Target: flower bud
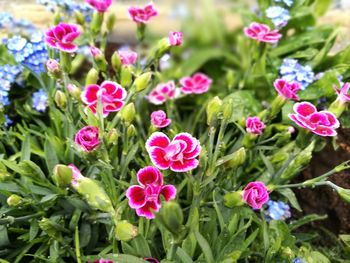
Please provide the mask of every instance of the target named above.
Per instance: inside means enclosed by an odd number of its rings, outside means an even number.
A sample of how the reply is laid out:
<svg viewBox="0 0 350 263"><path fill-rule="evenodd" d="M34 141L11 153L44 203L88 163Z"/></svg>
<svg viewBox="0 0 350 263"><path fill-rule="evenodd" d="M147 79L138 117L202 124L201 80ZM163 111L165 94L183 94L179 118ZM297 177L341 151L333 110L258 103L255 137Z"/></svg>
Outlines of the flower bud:
<svg viewBox="0 0 350 263"><path fill-rule="evenodd" d="M1 163L0 164L0 182L4 182L9 180L12 179L13 176L9 173L8 172L6 168L6 166Z"/></svg>
<svg viewBox="0 0 350 263"><path fill-rule="evenodd" d="M137 92L141 92L142 90L146 89L150 81L152 76L152 72L146 72L139 76L135 79L134 84L135 87Z"/></svg>
<svg viewBox="0 0 350 263"><path fill-rule="evenodd" d="M223 116L224 120L228 121L229 120L232 118L232 114L234 106L233 103L232 99L230 99L224 103L223 104L222 111L223 109Z"/></svg>
<svg viewBox="0 0 350 263"><path fill-rule="evenodd" d="M162 207L159 214L160 214L161 221L167 229L173 233L174 234L178 235L184 227L183 225L183 221L184 219L182 210L180 206L177 202L173 201L170 201L163 204L162 203Z"/></svg>
<svg viewBox="0 0 350 263"><path fill-rule="evenodd" d="M72 62L71 55L72 54L61 51L60 54L60 64L62 68L63 71L67 73L70 73L72 66Z"/></svg>
<svg viewBox="0 0 350 263"><path fill-rule="evenodd" d="M23 198L15 194L13 194L7 198L7 204L11 207L15 207L21 204L23 200Z"/></svg>
<svg viewBox="0 0 350 263"><path fill-rule="evenodd" d="M228 70L226 74L226 79L228 88L231 89L232 89L235 83L235 81L236 77L235 72L234 70Z"/></svg>
<svg viewBox="0 0 350 263"><path fill-rule="evenodd" d="M94 12L93 15L92 20L90 26L91 26L91 30L93 34L93 35L97 35L101 30L102 25L104 16L104 14L99 12Z"/></svg>
<svg viewBox="0 0 350 263"><path fill-rule="evenodd" d="M92 46L90 48L90 52L94 59L95 64L98 69L103 72L107 70L107 62L103 53L99 48Z"/></svg>
<svg viewBox="0 0 350 263"><path fill-rule="evenodd" d="M46 67L49 75L54 78L58 78L62 76L61 68L59 63L54 59L49 59L46 63Z"/></svg>
<svg viewBox="0 0 350 263"><path fill-rule="evenodd" d="M102 51L98 48L94 46L91 46L90 48L90 52L94 59L97 59L103 57L103 55Z"/></svg>
<svg viewBox="0 0 350 263"><path fill-rule="evenodd" d="M162 39L157 43L155 55L156 58L161 58L169 49L171 45L170 46L169 40L168 38L164 38Z"/></svg>
<svg viewBox="0 0 350 263"><path fill-rule="evenodd" d="M122 62L121 64L121 60L118 52L116 52L118 51L114 52L111 58L111 62L113 70L116 72L120 69Z"/></svg>
<svg viewBox="0 0 350 263"><path fill-rule="evenodd" d="M113 13L111 14L107 17L107 20L106 25L108 32L111 32L113 29L116 22L116 17L114 13Z"/></svg>
<svg viewBox="0 0 350 263"><path fill-rule="evenodd" d="M136 135L137 133L135 126L131 124L128 128L127 131L127 137L130 138Z"/></svg>
<svg viewBox="0 0 350 263"><path fill-rule="evenodd" d="M130 103L128 104L122 108L120 112L121 118L125 123L131 124L135 118L136 114L136 112L135 108L134 103Z"/></svg>
<svg viewBox="0 0 350 263"><path fill-rule="evenodd" d="M122 66L120 76L121 74L120 84L124 87L129 86L131 84L132 80L132 67L130 66Z"/></svg>
<svg viewBox="0 0 350 263"><path fill-rule="evenodd" d="M225 194L224 199L224 204L228 207L232 208L238 206L242 206L244 203L242 196L242 191L237 191L233 192Z"/></svg>
<svg viewBox="0 0 350 263"><path fill-rule="evenodd" d="M96 69L92 68L91 68L88 73L86 77L85 85L96 84L98 80L99 76L99 72Z"/></svg>
<svg viewBox="0 0 350 263"><path fill-rule="evenodd" d="M108 132L107 137L107 143L108 145L115 144L117 143L118 139L120 136L118 132L114 127L113 129Z"/></svg>
<svg viewBox="0 0 350 263"><path fill-rule="evenodd" d="M71 183L72 179L72 171L68 166L60 164L59 164L54 167L52 178L56 185L60 187L65 187L69 185Z"/></svg>
<svg viewBox="0 0 350 263"><path fill-rule="evenodd" d="M118 240L125 241L129 241L136 237L138 234L138 228L130 223L126 220L124 220L122 221L117 223L117 225L115 229L115 233Z"/></svg>
<svg viewBox="0 0 350 263"><path fill-rule="evenodd" d="M54 25L58 25L61 21L61 13L60 12L56 12L54 15L53 22Z"/></svg>
<svg viewBox="0 0 350 263"><path fill-rule="evenodd" d="M337 191L338 193L341 198L345 201L349 203L350 203L350 189L346 189L339 187L338 186Z"/></svg>
<svg viewBox="0 0 350 263"><path fill-rule="evenodd" d="M65 108L67 104L67 99L66 95L62 92L63 91L57 90L55 94L55 95L54 99L57 106L62 109L66 109Z"/></svg>
<svg viewBox="0 0 350 263"><path fill-rule="evenodd" d="M82 26L86 25L85 24L85 19L84 15L80 12L79 11L75 11L74 14L75 19L77 23L78 24Z"/></svg>
<svg viewBox="0 0 350 263"><path fill-rule="evenodd" d="M72 84L68 84L67 87L67 88L69 92L72 96L73 97L78 100L80 100L81 92L82 92L81 89L76 86L77 85Z"/></svg>
<svg viewBox="0 0 350 263"><path fill-rule="evenodd" d="M235 152L227 156L226 156L219 160L218 161L217 165L219 165L222 163L224 163L225 168L237 168L243 164L245 162L246 158L246 151L244 147L242 147Z"/></svg>
<svg viewBox="0 0 350 263"><path fill-rule="evenodd" d="M57 229L56 225L58 224L54 222L47 218L42 218L39 222L39 227L52 238L59 239L60 237L60 233Z"/></svg>
<svg viewBox="0 0 350 263"><path fill-rule="evenodd" d="M210 125L214 119L215 118L217 118L217 116L221 109L222 105L222 100L217 96L216 96L210 100L207 105L206 111L207 113L207 124Z"/></svg>

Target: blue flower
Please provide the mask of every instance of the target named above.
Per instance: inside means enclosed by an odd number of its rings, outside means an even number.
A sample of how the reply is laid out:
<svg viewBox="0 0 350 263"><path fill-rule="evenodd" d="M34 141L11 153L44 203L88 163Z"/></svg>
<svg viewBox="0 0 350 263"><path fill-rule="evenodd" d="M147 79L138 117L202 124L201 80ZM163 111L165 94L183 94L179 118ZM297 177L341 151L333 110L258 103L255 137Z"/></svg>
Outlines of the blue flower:
<svg viewBox="0 0 350 263"><path fill-rule="evenodd" d="M283 79L284 79L290 82L293 81L300 83L301 87L303 90L308 86L314 81L314 74L311 67L309 66L303 66L299 64L297 60L293 59L287 59L284 59L282 64L280 67L280 73Z"/></svg>
<svg viewBox="0 0 350 263"><path fill-rule="evenodd" d="M10 89L12 84L16 81L17 76L21 73L22 69L22 67L17 65L3 65L5 66L0 66L0 104L4 105L5 106L9 104L8 93Z"/></svg>
<svg viewBox="0 0 350 263"><path fill-rule="evenodd" d="M284 27L288 22L288 21L291 17L288 10L283 8L279 6L273 6L266 9L266 16L271 19L274 25L279 28L282 27Z"/></svg>
<svg viewBox="0 0 350 263"><path fill-rule="evenodd" d="M10 13L6 12L0 12L0 28L3 28L8 26L12 23L13 19Z"/></svg>
<svg viewBox="0 0 350 263"><path fill-rule="evenodd" d="M275 201L269 200L267 203L268 208L267 209L265 212L266 219L267 221L274 220L284 220L290 217L291 215L290 208L288 204L281 201Z"/></svg>
<svg viewBox="0 0 350 263"><path fill-rule="evenodd" d="M275 0L275 2L283 2L284 3L289 7L293 4L293 0Z"/></svg>
<svg viewBox="0 0 350 263"><path fill-rule="evenodd" d="M48 105L48 96L46 92L42 89L41 89L36 92L33 93L32 98L32 104L33 108L37 110L37 111L44 112L46 109Z"/></svg>
<svg viewBox="0 0 350 263"><path fill-rule="evenodd" d="M6 113L5 116L5 123L4 124L6 128L12 124L13 124L13 122Z"/></svg>
<svg viewBox="0 0 350 263"><path fill-rule="evenodd" d="M291 262L296 263L307 263L305 261L300 258L296 258Z"/></svg>

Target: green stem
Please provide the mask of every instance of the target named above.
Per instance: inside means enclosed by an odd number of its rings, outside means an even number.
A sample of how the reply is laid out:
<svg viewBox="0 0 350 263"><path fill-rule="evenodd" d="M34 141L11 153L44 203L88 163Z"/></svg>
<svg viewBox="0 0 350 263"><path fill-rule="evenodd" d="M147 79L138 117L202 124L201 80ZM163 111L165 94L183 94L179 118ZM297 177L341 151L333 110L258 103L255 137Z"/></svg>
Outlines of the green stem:
<svg viewBox="0 0 350 263"><path fill-rule="evenodd" d="M79 235L79 231L77 226L75 229L75 245L76 257L77 263L82 263L81 258L80 248Z"/></svg>

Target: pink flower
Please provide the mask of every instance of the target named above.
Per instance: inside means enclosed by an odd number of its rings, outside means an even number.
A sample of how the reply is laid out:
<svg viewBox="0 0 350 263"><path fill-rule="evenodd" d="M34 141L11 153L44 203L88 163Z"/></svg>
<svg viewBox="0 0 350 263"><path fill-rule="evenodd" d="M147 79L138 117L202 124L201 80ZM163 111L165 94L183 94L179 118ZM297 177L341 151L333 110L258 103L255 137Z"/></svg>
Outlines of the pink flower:
<svg viewBox="0 0 350 263"><path fill-rule="evenodd" d="M98 48L93 46L90 47L90 52L94 59L95 58L102 57L103 55L102 51Z"/></svg>
<svg viewBox="0 0 350 263"><path fill-rule="evenodd" d="M252 134L261 135L266 126L265 125L260 119L260 118L256 116L254 117L248 117L246 120L246 130L247 132Z"/></svg>
<svg viewBox="0 0 350 263"><path fill-rule="evenodd" d="M98 98L101 97L101 100L103 108L103 114L105 118L111 112L117 112L122 108L124 104L124 100L126 97L127 93L125 89L121 87L118 83L110 81L104 81L101 85L93 84L87 86L81 95L82 100L93 113L96 114L97 106L98 102Z"/></svg>
<svg viewBox="0 0 350 263"><path fill-rule="evenodd" d="M91 263L114 263L114 261L110 260L103 259L99 259L99 260L94 261Z"/></svg>
<svg viewBox="0 0 350 263"><path fill-rule="evenodd" d="M87 152L90 152L99 146L100 142L99 137L99 130L97 127L91 126L85 126L85 127L79 130L75 136L75 143L78 145Z"/></svg>
<svg viewBox="0 0 350 263"><path fill-rule="evenodd" d="M152 112L151 116L151 121L152 125L153 125L158 128L163 128L168 126L171 122L171 120L167 118L166 113L164 111L160 110L158 111L156 111Z"/></svg>
<svg viewBox="0 0 350 263"><path fill-rule="evenodd" d="M54 59L49 59L46 63L46 65L48 72L52 73L59 72L60 70L60 64Z"/></svg>
<svg viewBox="0 0 350 263"><path fill-rule="evenodd" d="M120 57L121 63L124 65L131 65L136 63L137 57L137 53L129 50L119 50L118 53Z"/></svg>
<svg viewBox="0 0 350 263"><path fill-rule="evenodd" d="M212 82L212 80L204 74L202 73L197 73L190 77L185 77L180 80L180 84L182 85L181 90L183 93L188 94L201 94L207 92Z"/></svg>
<svg viewBox="0 0 350 263"><path fill-rule="evenodd" d="M169 44L172 46L178 46L182 44L183 40L183 33L181 32L177 32L171 31L169 34Z"/></svg>
<svg viewBox="0 0 350 263"><path fill-rule="evenodd" d="M111 5L112 4L112 0L85 0L85 2L94 8L99 12L102 13L106 12Z"/></svg>
<svg viewBox="0 0 350 263"><path fill-rule="evenodd" d="M350 87L350 83L348 82L344 84L341 89L340 88L339 90L335 84L333 87L336 92L341 103L346 103L350 101L350 95L348 93Z"/></svg>
<svg viewBox="0 0 350 263"><path fill-rule="evenodd" d="M78 48L73 42L81 33L79 29L76 25L72 24L63 23L59 23L59 24L49 29L45 34L45 43L53 48L58 49L64 52L71 53L75 52Z"/></svg>
<svg viewBox="0 0 350 263"><path fill-rule="evenodd" d="M170 82L158 84L149 94L147 98L148 98L149 102L154 103L152 104L158 105L162 104L168 99L173 99L175 96L175 92L176 90L174 81L168 81Z"/></svg>
<svg viewBox="0 0 350 263"><path fill-rule="evenodd" d="M163 132L154 132L149 138L146 143L146 149L148 152L152 162L156 167L163 170L171 168L170 169L175 172L186 172L191 170L197 168L199 161L195 158L199 156L201 151L201 147L199 141L191 135L187 133L180 133L175 136L171 142Z"/></svg>
<svg viewBox="0 0 350 263"><path fill-rule="evenodd" d="M145 217L148 219L152 219L155 217L152 211L158 212L161 207L160 195L162 195L166 201L174 199L176 195L176 188L172 185L163 185L163 176L157 168L150 166L144 168L139 170L137 174L137 180L140 185L133 185L129 187L126 193L126 196L129 200L129 206L134 209L136 209L136 215Z"/></svg>
<svg viewBox="0 0 350 263"><path fill-rule="evenodd" d="M294 81L289 83L289 82L283 79L278 79L274 82L274 86L279 95L288 100L288 99L297 100L297 101L301 99L295 94L302 88L298 82L294 82Z"/></svg>
<svg viewBox="0 0 350 263"><path fill-rule="evenodd" d="M131 18L134 22L142 24L146 24L150 19L151 17L159 15L158 14L158 13L153 4L154 3L149 3L142 8L140 7L129 7L128 12Z"/></svg>
<svg viewBox="0 0 350 263"><path fill-rule="evenodd" d="M243 198L244 202L245 202L254 209L261 209L264 204L269 201L269 194L267 189L264 183L259 181L254 181L256 182L250 182L243 190Z"/></svg>
<svg viewBox="0 0 350 263"><path fill-rule="evenodd" d="M307 129L312 132L318 135L323 136L334 136L338 133L334 130L340 126L339 122L334 114L328 111L322 111L318 112L315 106L308 102L302 102L300 103L296 103L293 108L296 114L289 114L289 118L295 122L298 125L303 128Z"/></svg>
<svg viewBox="0 0 350 263"><path fill-rule="evenodd" d="M282 36L278 31L279 30L270 30L269 26L265 25L266 24L261 24L254 22L252 23L251 23L249 27L244 28L244 32L247 37L257 40L258 42L277 43Z"/></svg>
<svg viewBox="0 0 350 263"><path fill-rule="evenodd" d="M70 167L72 171L72 183L71 181L72 186L77 186L79 182L79 180L83 179L84 177L81 173L79 169L73 164L69 164L68 167Z"/></svg>
<svg viewBox="0 0 350 263"><path fill-rule="evenodd" d="M152 263L159 263L159 261L157 259L153 258L144 258L144 260L149 262Z"/></svg>

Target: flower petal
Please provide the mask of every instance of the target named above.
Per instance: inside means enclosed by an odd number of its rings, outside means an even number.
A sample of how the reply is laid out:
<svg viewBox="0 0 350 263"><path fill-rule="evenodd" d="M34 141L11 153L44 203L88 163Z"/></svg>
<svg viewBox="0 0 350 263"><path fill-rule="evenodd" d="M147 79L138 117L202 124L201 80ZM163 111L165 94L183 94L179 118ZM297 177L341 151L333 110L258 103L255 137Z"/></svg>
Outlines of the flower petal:
<svg viewBox="0 0 350 263"><path fill-rule="evenodd" d="M163 195L166 201L169 201L175 198L177 190L176 190L175 186L171 185L167 185L163 186L161 191L160 194Z"/></svg>
<svg viewBox="0 0 350 263"><path fill-rule="evenodd" d="M168 146L170 142L169 138L163 133L161 132L155 132L150 136L146 142L146 148L149 153L149 151L150 147L154 147L155 146L159 147L164 148Z"/></svg>
<svg viewBox="0 0 350 263"><path fill-rule="evenodd" d="M133 185L128 188L126 192L126 196L129 200L129 206L134 209L137 209L142 207L146 204L145 191L143 187L137 185Z"/></svg>
<svg viewBox="0 0 350 263"><path fill-rule="evenodd" d="M170 167L171 170L175 172L186 172L194 169L198 167L199 161L196 159L186 159L182 161L183 162L177 161L172 163Z"/></svg>
<svg viewBox="0 0 350 263"><path fill-rule="evenodd" d="M152 166L148 166L139 170L137 174L137 179L140 185L141 185L145 186L149 184L162 185L163 181L163 176L157 168Z"/></svg>

